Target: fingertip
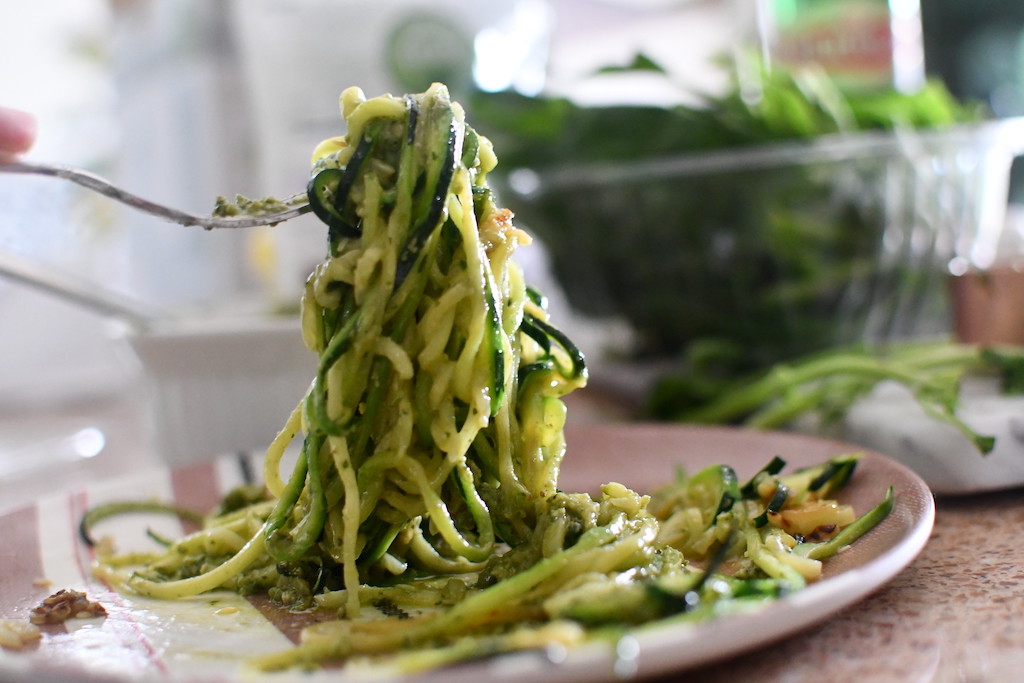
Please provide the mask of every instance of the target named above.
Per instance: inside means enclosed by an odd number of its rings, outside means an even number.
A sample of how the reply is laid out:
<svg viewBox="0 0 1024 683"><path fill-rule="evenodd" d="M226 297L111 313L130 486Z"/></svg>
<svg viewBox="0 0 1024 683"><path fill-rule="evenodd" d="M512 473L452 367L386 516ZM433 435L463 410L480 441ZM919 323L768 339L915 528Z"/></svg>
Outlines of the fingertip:
<svg viewBox="0 0 1024 683"><path fill-rule="evenodd" d="M15 109L0 107L0 152L6 152L12 154L19 154L28 151L34 143L37 135L37 123L35 117L30 113Z"/></svg>

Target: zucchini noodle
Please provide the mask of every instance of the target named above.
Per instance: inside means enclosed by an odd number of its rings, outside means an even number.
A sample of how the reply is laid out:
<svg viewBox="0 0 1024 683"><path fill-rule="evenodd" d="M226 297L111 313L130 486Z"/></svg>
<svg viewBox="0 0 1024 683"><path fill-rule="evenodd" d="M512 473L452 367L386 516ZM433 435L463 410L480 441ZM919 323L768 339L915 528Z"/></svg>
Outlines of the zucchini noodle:
<svg viewBox="0 0 1024 683"><path fill-rule="evenodd" d="M528 287L513 255L531 240L496 203L486 177L498 162L488 140L471 128L443 85L436 84L422 94L368 99L354 87L339 98L348 134L325 141L314 152L308 192L312 208L327 225L327 257L307 280L301 310L303 340L320 357L316 376L265 455L263 494L212 514L201 529L146 557L101 554L96 575L147 596L176 599L217 589L267 593L286 607L334 612L335 618L307 629L298 647L256 661L265 670L390 653L396 667L409 672L471 657L558 642L570 644L588 637L588 627L639 623L658 618L701 618L740 604L768 600L818 577L820 564L878 523L892 505L891 496L860 518L828 497L850 477L858 459L853 455L784 477L776 460L742 488L728 466L709 468L647 496L609 482L599 496L559 491L558 476L565 449L565 396L588 380L583 355L550 320L543 296ZM379 616L389 610L423 612L401 620ZM282 472L287 453L297 455L290 472Z"/></svg>

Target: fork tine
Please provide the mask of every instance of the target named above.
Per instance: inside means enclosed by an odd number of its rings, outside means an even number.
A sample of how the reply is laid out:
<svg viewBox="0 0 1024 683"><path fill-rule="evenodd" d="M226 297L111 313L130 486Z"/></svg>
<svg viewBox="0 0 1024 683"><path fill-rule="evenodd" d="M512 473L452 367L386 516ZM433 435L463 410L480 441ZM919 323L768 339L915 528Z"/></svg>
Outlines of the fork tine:
<svg viewBox="0 0 1024 683"><path fill-rule="evenodd" d="M284 211L262 215L249 215L234 217L220 217L192 214L145 199L128 191L89 171L63 165L16 161L7 163L0 163L0 173L30 174L62 178L97 192L139 211L153 215L184 226L197 226L208 230L219 228L242 228L277 224L299 216L310 211L309 205L305 203L296 205Z"/></svg>

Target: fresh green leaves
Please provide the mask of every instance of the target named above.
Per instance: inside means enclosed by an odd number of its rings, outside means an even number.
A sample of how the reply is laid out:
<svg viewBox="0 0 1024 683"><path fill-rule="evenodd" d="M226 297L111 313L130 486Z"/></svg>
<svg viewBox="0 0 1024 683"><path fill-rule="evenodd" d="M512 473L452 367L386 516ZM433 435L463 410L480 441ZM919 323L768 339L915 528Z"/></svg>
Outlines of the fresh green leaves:
<svg viewBox="0 0 1024 683"><path fill-rule="evenodd" d="M736 423L763 428L783 427L801 415L815 414L825 425L838 419L857 401L883 380L895 381L909 389L921 407L935 419L952 425L968 437L980 452L989 453L995 445L991 436L976 433L957 416L961 381L969 374L997 376L1006 393L1024 393L1024 348L982 348L945 342L903 342L882 351L862 347L836 349L774 366L756 376L719 384L717 392L707 391L708 400L693 403L687 376L665 378L654 393L649 409L656 417L700 423Z"/></svg>
<svg viewBox="0 0 1024 683"><path fill-rule="evenodd" d="M1007 394L1024 394L1024 354L1019 350L992 348L981 349L981 359L984 364L997 372L1000 378L1002 391Z"/></svg>
<svg viewBox="0 0 1024 683"><path fill-rule="evenodd" d="M897 127L932 128L981 119L983 111L977 103L959 103L940 81L930 81L916 93L883 92L879 93L843 92L822 70L760 69L760 87L754 95L736 81L722 96L704 96L698 104L671 107L636 105L584 106L562 97L530 97L511 92L473 94L466 102L475 119L476 128L495 142L495 147L502 150L503 168L543 168L553 164L630 160L806 138L846 131L892 129ZM641 53L629 65L601 68L598 73L665 72L657 63Z"/></svg>

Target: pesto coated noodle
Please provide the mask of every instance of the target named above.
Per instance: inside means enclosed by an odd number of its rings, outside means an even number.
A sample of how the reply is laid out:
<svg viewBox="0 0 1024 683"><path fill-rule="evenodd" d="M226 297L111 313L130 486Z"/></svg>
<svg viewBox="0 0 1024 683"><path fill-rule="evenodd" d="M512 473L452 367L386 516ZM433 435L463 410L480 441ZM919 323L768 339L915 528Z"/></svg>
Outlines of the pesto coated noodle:
<svg viewBox="0 0 1024 683"><path fill-rule="evenodd" d="M307 280L301 311L303 340L321 359L311 385L266 453L263 488L233 493L201 529L147 556L102 554L96 575L143 595L171 600L222 588L245 594L263 592L290 609L318 609L338 616L305 630L299 646L255 660L265 670L369 657L386 659L401 671L415 671L499 652L581 642L599 627L625 627L658 619L701 619L767 601L817 578L823 561L875 525L892 505L891 495L862 517L831 499L857 466L855 454L784 476L778 460L742 486L729 466L707 468L646 496L610 482L597 497L558 490L559 469L564 455L565 394L586 385L584 356L549 318L543 296L528 286L513 255L531 239L513 224L511 212L498 206L486 178L498 163L490 142L471 128L443 85L436 84L422 94L367 99L358 88L346 89L339 101L348 132L320 144L314 153L308 193L314 211L327 225L328 255ZM289 473L281 469L293 441L299 456Z"/></svg>

